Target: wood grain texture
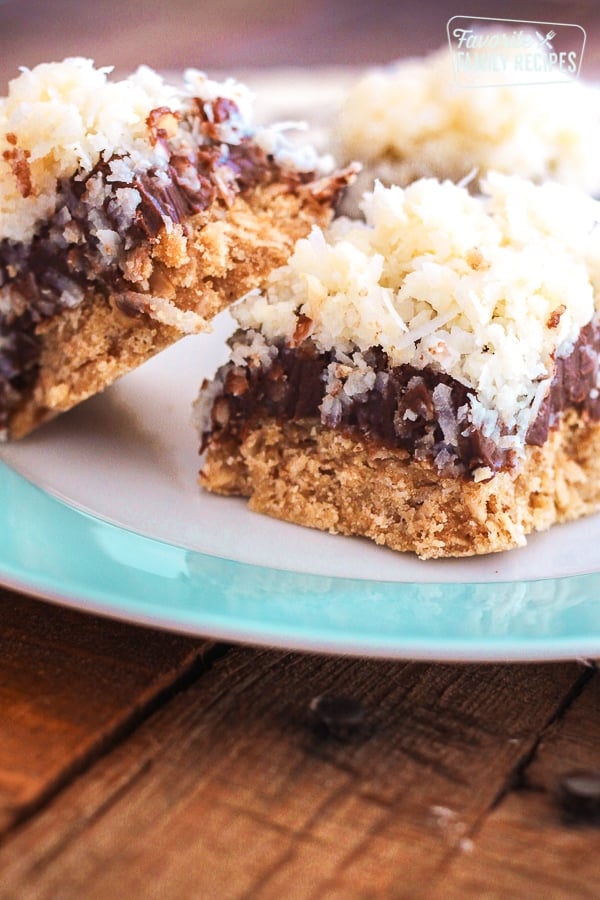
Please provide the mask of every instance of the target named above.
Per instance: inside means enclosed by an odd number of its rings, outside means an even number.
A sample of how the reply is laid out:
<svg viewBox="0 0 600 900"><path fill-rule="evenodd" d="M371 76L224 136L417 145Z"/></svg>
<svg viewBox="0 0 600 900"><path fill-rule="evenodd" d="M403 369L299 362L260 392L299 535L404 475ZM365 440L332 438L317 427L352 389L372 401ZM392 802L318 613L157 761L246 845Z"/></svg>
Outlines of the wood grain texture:
<svg viewBox="0 0 600 900"><path fill-rule="evenodd" d="M182 678L201 667L210 647L208 643L105 620L45 604L0 589L0 836L86 765L87 761L134 725Z"/></svg>
<svg viewBox="0 0 600 900"><path fill-rule="evenodd" d="M557 798L561 775L576 769L600 769L600 677L595 671L563 715L551 723L543 734L529 765L523 768L514 787L472 833L473 849L469 856L455 854L429 890L429 895L436 900L454 896L482 896L493 898L551 898L557 900L576 898L597 899L600 892L600 829L584 822L567 822Z"/></svg>
<svg viewBox="0 0 600 900"><path fill-rule="evenodd" d="M582 669L574 664L517 666L459 666L367 661L234 649L156 714L7 839L0 853L1 897L56 898L129 896L223 898L416 897L456 855L469 854L471 834L508 787L535 746L539 734L580 682ZM310 700L318 694L344 692L364 702L370 726L359 739L347 743L315 733L307 713Z"/></svg>

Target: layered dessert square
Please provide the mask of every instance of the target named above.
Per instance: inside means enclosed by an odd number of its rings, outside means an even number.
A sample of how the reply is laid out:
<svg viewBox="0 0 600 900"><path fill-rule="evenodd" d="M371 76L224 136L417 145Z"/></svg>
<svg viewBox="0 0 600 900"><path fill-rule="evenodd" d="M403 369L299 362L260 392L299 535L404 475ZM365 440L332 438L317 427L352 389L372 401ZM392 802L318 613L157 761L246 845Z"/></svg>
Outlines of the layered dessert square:
<svg viewBox="0 0 600 900"><path fill-rule="evenodd" d="M334 172L332 160L322 159L309 147L292 144L278 126L259 128L253 123L252 97L245 87L231 80L218 84L195 70L186 72L181 85L169 84L146 66L124 80L109 80L109 69L96 68L90 60L74 58L21 71L0 103L0 437L21 437L36 426L100 390L183 335L203 330L220 309L262 283L272 268L285 262L295 241L316 223L325 224L350 173Z"/></svg>
<svg viewBox="0 0 600 900"><path fill-rule="evenodd" d="M399 551L412 551L424 558L480 554L522 546L528 533L593 512L600 506L600 321L600 204L585 194L557 184L536 185L518 177L489 172L477 194L449 181L419 179L406 188L377 186L363 200L364 221L342 218L298 241L289 262L271 273L266 290L253 292L232 309L239 327L230 340L230 357L211 380L203 384L195 409L204 458L199 483L210 492L248 497L251 510L331 532L364 536Z"/></svg>
<svg viewBox="0 0 600 900"><path fill-rule="evenodd" d="M446 46L426 56L411 58L368 70L349 87L341 101L339 114L334 124L332 140L341 159L360 160L365 166L343 207L354 213L364 190L372 188L374 177L386 184L406 185L421 176L458 181L467 179L475 189L479 180L490 171L519 175L539 183L550 179L600 196L600 91L596 85L580 80L556 84L546 72L526 73L530 83L465 87L457 83L450 49Z"/></svg>

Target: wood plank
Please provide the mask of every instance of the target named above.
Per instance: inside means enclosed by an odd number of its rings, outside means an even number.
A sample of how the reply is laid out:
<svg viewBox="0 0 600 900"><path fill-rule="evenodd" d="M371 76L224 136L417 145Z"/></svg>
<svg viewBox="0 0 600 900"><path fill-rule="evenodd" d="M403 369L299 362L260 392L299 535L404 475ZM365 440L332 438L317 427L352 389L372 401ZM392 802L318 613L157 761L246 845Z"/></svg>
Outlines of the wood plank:
<svg viewBox="0 0 600 900"><path fill-rule="evenodd" d="M9 839L0 853L3 897L69 898L73 897L142 896L178 897L235 898L417 896L453 852L486 813L582 674L576 664L515 666L452 666L330 658L240 648L230 651L184 693L178 695ZM315 732L307 713L311 699L323 693L350 694L363 702L371 729L347 743Z"/></svg>
<svg viewBox="0 0 600 900"><path fill-rule="evenodd" d="M565 714L552 723L544 735L533 759L523 774L523 787L532 790L542 790L550 795L554 793L561 775L568 769L600 768L600 673L595 668L580 694L569 707Z"/></svg>
<svg viewBox="0 0 600 900"><path fill-rule="evenodd" d="M19 820L118 735L136 723L170 689L190 672L199 669L211 645L205 642L90 616L37 601L0 589L0 834Z"/></svg>
<svg viewBox="0 0 600 900"><path fill-rule="evenodd" d="M454 856L439 874L439 881L431 896L440 900L449 896L476 896L492 884L497 883L496 891L484 893L489 898L551 898L555 900L575 898L598 898L600 891L600 829L593 825L566 819L558 798L561 776L574 769L600 770L600 675L595 671L565 714L549 725L531 761L524 769L515 787L472 834L472 852L468 855Z"/></svg>

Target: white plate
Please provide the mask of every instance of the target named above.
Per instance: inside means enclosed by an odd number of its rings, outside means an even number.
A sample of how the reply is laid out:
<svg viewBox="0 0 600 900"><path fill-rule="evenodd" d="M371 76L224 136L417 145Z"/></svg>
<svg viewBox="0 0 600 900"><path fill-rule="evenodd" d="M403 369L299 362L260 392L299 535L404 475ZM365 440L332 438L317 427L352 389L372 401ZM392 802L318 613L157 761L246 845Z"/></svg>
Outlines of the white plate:
<svg viewBox="0 0 600 900"><path fill-rule="evenodd" d="M191 423L191 405L203 377L211 374L226 354L224 339L233 325L227 312L216 319L214 333L187 338L100 394L19 442L3 447L0 455L9 468L0 470L4 501L0 510L0 575L5 582L55 600L129 619L222 638L348 653L444 659L533 659L600 655L600 578L597 551L600 539L600 515L533 536L525 549L471 559L424 561L383 549L366 540L335 536L281 522L250 512L244 500L210 495L197 486L198 438Z"/></svg>
<svg viewBox="0 0 600 900"><path fill-rule="evenodd" d="M225 339L232 326L227 312L215 320L213 333L187 338L96 397L26 438L1 450L0 487L0 581L56 601L129 619L221 638L348 653L440 659L539 659L600 655L600 515L532 536L526 549L464 560L427 561L383 549L365 540L334 536L284 523L249 512L243 500L211 496L197 487L198 438L191 424L191 405L204 376L210 376L226 355ZM346 70L336 73L270 73L254 77L253 86L263 93L262 118L302 114L321 90L325 101L321 112L330 114L350 76Z"/></svg>
<svg viewBox="0 0 600 900"><path fill-rule="evenodd" d="M522 581L586 574L597 570L600 541L600 515L556 528L530 537L527 547L512 552L459 560L422 561L410 554L399 554L358 538L343 538L277 521L249 511L244 501L210 494L197 487L199 438L192 424L192 404L204 377L212 377L217 366L228 357L225 339L232 331L233 321L227 311L215 319L213 333L187 337L114 385L106 394L95 397L25 438L1 449L1 457L19 473L65 503L118 526L176 546L222 558L294 572L363 579L395 582L444 583Z"/></svg>

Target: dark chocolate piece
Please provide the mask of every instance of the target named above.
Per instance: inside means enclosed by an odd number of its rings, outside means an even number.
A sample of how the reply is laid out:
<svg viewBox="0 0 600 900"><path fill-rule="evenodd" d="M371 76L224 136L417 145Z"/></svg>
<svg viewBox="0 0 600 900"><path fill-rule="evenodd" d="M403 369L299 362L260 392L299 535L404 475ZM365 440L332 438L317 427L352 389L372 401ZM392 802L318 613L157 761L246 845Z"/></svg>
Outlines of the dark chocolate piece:
<svg viewBox="0 0 600 900"><path fill-rule="evenodd" d="M566 822L576 824L600 825L600 770L576 770L565 774L561 777L558 787L557 795L562 814Z"/></svg>
<svg viewBox="0 0 600 900"><path fill-rule="evenodd" d="M320 735L330 737L343 742L348 742L367 735L367 726L364 706L360 701L352 697L344 695L326 695L314 697L309 706L315 729Z"/></svg>

